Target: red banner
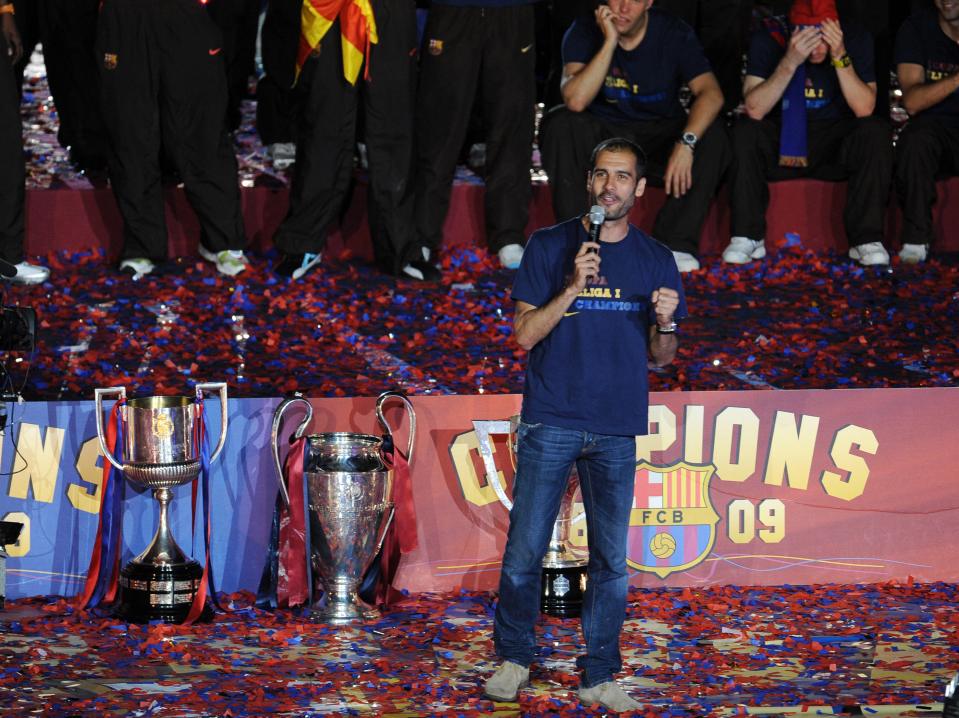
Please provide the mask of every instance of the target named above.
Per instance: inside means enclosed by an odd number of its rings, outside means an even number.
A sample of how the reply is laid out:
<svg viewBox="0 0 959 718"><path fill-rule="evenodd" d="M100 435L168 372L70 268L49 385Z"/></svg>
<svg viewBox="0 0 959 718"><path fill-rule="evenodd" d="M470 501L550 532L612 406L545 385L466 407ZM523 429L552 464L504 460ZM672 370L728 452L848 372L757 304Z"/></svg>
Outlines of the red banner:
<svg viewBox="0 0 959 718"><path fill-rule="evenodd" d="M713 392L654 394L651 398L650 435L637 438L637 486L631 520L629 559L635 585L771 584L837 582L871 582L892 579L959 581L959 563L952 552L952 531L959 523L959 483L954 474L956 428L959 424L959 389L886 389L870 390ZM488 455L508 493L514 470L507 420L519 412L521 396L414 397L419 426L412 472L421 546L405 558L396 584L415 592L459 587L487 589L496 587L509 515L489 478L477 433L491 428ZM332 423L313 430L333 430L336 416L363 414L355 400L315 400L314 404ZM578 524L585 543L585 521Z"/></svg>

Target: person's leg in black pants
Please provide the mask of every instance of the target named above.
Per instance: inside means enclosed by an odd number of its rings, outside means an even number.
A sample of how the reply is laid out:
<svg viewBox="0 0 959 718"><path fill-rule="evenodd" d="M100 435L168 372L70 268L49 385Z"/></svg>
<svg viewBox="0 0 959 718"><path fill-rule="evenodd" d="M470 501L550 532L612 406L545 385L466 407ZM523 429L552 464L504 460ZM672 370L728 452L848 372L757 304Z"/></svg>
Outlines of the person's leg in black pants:
<svg viewBox="0 0 959 718"><path fill-rule="evenodd" d="M541 134L541 146L543 165L549 179L552 196L555 219L560 222L585 213L589 208L587 185L587 174L590 169L590 159L593 148L602 140L623 134L590 112L573 112L561 105L552 109L544 119Z"/></svg>
<svg viewBox="0 0 959 718"><path fill-rule="evenodd" d="M183 180L187 197L198 216L202 231L201 253L207 258L229 250L240 253L246 244L241 215L236 157L223 123L227 99L227 93L222 54L210 52L220 47L220 33L203 8L192 0L166 0L158 8L156 29L162 65L160 72L162 134ZM218 259L216 264L221 273L234 274L244 269L238 263L226 269Z"/></svg>
<svg viewBox="0 0 959 718"><path fill-rule="evenodd" d="M99 84L95 46L100 0L43 0L40 7L41 35L49 85L56 106L59 123L58 140L60 145L70 150L70 159L85 171L99 172L106 168L107 136L97 99L99 95Z"/></svg>
<svg viewBox="0 0 959 718"><path fill-rule="evenodd" d="M524 246L526 241L525 230L532 193L530 175L535 109L535 50L534 13L531 5L487 9L481 79L481 95L487 147L485 187L485 209L487 244L491 253L496 253L510 245Z"/></svg>
<svg viewBox="0 0 959 718"><path fill-rule="evenodd" d="M482 54L481 12L479 8L442 5L435 5L430 9L424 34L415 112L415 199L414 220L418 247L426 250L425 259L434 261L442 242L443 226L447 213L456 163L467 129L480 75Z"/></svg>
<svg viewBox="0 0 959 718"><path fill-rule="evenodd" d="M903 218L903 224L900 237L903 245L900 255L904 261L912 263L925 261L929 247L933 242L932 209L937 197L936 180L938 176L959 174L959 128L951 127L932 117L918 115L910 120L900 137L896 148L895 187Z"/></svg>
<svg viewBox="0 0 959 718"><path fill-rule="evenodd" d="M104 0L99 19L97 49L100 66L102 114L110 136L109 165L111 185L124 223L121 265L127 260L164 260L167 255L167 238L159 161L161 143L158 104L159 82L158 51L154 36L154 23L150 6L128 0Z"/></svg>
<svg viewBox="0 0 959 718"><path fill-rule="evenodd" d="M345 80L342 59L339 21L335 21L322 40L319 52L314 52L305 64L298 80L299 112L295 169L290 194L290 207L286 217L274 236L274 243L284 257L275 269L279 274L297 279L316 265L320 253L325 246L327 228L336 217L349 189L353 171L357 110L357 87Z"/></svg>
<svg viewBox="0 0 959 718"><path fill-rule="evenodd" d="M844 223L850 248L859 248L860 252L865 251L864 245L882 242L883 238L886 212L892 181L894 160L890 125L885 119L875 116L853 119L850 127L841 129L842 137L839 159L848 177L847 199L844 214Z"/></svg>
<svg viewBox="0 0 959 718"><path fill-rule="evenodd" d="M11 264L16 264L23 260L25 183L25 172L20 114L20 100L14 69L8 58L8 47L4 35L0 32L0 258Z"/></svg>
<svg viewBox="0 0 959 718"><path fill-rule="evenodd" d="M412 218L413 200L411 181L413 144L413 105L415 89L416 55L415 51L417 44L415 7L407 0L382 0L376 8L376 19L379 42L372 46L370 62L371 77L369 81L362 80L365 115L366 142L369 162L369 220L371 237L376 261L381 270L389 274L397 274L405 264L415 258L410 256L414 247Z"/></svg>

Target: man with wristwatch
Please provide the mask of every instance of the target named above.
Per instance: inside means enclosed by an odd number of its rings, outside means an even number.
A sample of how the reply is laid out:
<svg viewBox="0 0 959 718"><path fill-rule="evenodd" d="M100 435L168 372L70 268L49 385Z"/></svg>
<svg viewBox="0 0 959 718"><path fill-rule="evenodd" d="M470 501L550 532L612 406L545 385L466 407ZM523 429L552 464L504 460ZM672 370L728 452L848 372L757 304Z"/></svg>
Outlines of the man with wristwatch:
<svg viewBox="0 0 959 718"><path fill-rule="evenodd" d="M730 178L731 240L722 257L727 263L744 264L765 256L766 209L769 201L768 181L807 177L831 180L849 180L844 219L850 257L864 266L889 264L889 256L882 243L886 206L893 170L893 152L888 122L872 114L877 98L873 43L867 31L855 23L839 20L835 0L795 0L790 8L788 28L774 18L768 18L751 38L744 84L745 117L740 118L732 130L734 160Z"/></svg>
<svg viewBox="0 0 959 718"><path fill-rule="evenodd" d="M550 111L544 125L542 147L544 167L549 175L556 219L562 221L586 211L581 190L592 146L608 136L623 136L641 145L648 157L650 182L663 185L668 196L654 223L652 235L671 249L680 272L699 269L696 257L702 225L717 186L729 162L730 153L724 128L715 120L723 105L723 95L693 29L680 20L653 7L653 0L610 0L596 9L593 17L578 18L569 28L563 42L562 106ZM681 86L687 85L693 97L687 113L680 101Z"/></svg>
<svg viewBox="0 0 959 718"><path fill-rule="evenodd" d="M571 468L576 464L589 528L589 565L582 620L586 651L576 661L581 673L579 701L584 706L599 704L616 713L642 707L614 681L621 669L620 632L625 616L628 581L626 558L628 526L634 491L636 455L635 436L648 434L648 361L660 367L674 360L678 345L675 322L688 314L679 272L669 249L628 222L629 211L646 186L643 150L625 138L611 138L596 146L587 176L588 199L606 211L596 242L590 239L589 222L579 216L531 235L511 292L515 305L513 328L517 344L529 351L517 443L518 461L494 627L494 647L502 662L483 688L486 699L515 703L519 691L528 683L535 642L534 627L539 614L541 564Z"/></svg>

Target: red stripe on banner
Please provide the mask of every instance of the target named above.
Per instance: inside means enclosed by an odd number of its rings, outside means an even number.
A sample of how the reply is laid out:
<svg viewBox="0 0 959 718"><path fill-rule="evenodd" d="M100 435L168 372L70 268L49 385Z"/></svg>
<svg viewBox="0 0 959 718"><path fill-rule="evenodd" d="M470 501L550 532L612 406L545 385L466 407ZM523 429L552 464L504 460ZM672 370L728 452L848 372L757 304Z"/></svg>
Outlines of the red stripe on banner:
<svg viewBox="0 0 959 718"><path fill-rule="evenodd" d="M699 536L700 526L696 525L688 525L683 527L684 533L684 539L683 564L691 562L698 556L699 550Z"/></svg>

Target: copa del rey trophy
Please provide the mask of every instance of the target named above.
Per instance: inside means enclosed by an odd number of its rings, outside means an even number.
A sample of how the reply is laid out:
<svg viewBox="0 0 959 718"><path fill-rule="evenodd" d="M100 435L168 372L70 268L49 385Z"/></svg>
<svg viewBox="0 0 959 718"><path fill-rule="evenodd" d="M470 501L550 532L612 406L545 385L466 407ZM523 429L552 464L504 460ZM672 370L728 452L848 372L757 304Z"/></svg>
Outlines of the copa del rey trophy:
<svg viewBox="0 0 959 718"><path fill-rule="evenodd" d="M299 395L282 401L274 413L272 443L280 490L284 503L290 507L291 498L284 482L284 470L279 458L279 441L282 418L288 409L297 405L305 411L305 415L290 441L305 439L302 472L307 496L310 544L307 548L309 562L325 595L321 603L313 606L312 617L321 622L337 625L379 618L378 612L359 598L358 590L361 580L380 550L394 515L393 489L395 472L384 460L384 438L368 434L345 432L329 432L303 436L312 419L313 413L311 403ZM383 406L392 399L404 403L410 423L407 460L412 465L417 418L410 402L402 393L388 391L379 396L376 403L376 416L391 443L393 433L383 413ZM314 589L311 585L308 589L311 603Z"/></svg>
<svg viewBox="0 0 959 718"><path fill-rule="evenodd" d="M574 468L567 484L543 562L540 609L548 615L564 618L578 617L581 613L584 593L586 589L588 553L585 543L572 540L578 534L585 536L585 513L574 510L577 503L576 498L579 494L579 481ZM517 427L519 418L514 416L511 420L474 420L474 430L477 436L479 452L482 458L487 482L493 489L499 501L507 510L511 510L513 505L504 488L495 461L490 435L508 435L510 455L515 465Z"/></svg>
<svg viewBox="0 0 959 718"><path fill-rule="evenodd" d="M226 382L197 383L195 398L184 396L153 396L127 400L125 387L99 388L95 390L97 434L102 455L133 484L152 489L159 506L158 528L150 545L121 569L118 582L117 614L123 619L134 622L162 621L180 624L186 619L203 577L203 567L184 553L175 540L169 527L168 508L173 495L171 489L194 480L202 472L198 431L202 422L202 403L204 392L218 392L221 411L220 435L210 458L211 463L220 453L224 444L228 424ZM103 420L103 399L114 396L120 401L119 418L123 440L120 458L115 457L106 443Z"/></svg>

